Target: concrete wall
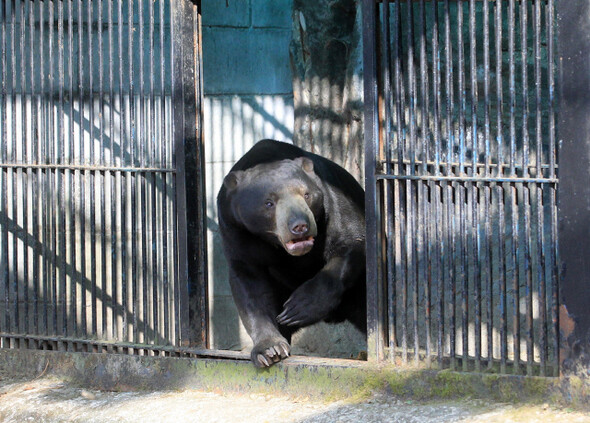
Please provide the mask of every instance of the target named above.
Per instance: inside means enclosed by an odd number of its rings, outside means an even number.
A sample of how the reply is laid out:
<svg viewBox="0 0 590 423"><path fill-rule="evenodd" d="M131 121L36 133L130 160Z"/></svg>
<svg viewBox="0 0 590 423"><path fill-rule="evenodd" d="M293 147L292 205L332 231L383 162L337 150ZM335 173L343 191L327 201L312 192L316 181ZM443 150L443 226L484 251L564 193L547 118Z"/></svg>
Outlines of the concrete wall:
<svg viewBox="0 0 590 423"><path fill-rule="evenodd" d="M257 141L266 137L291 142L293 135L294 122L293 89L289 53L292 30L292 0L216 0L203 2L203 52L205 103L205 127L208 216L209 290L211 347L219 349L243 349L251 346L251 341L240 321L229 289L227 268L218 231L215 198L224 177L236 161ZM367 347L364 336L348 323L333 325L320 323L293 335L292 353L336 357L355 357Z"/></svg>
<svg viewBox="0 0 590 423"><path fill-rule="evenodd" d="M240 349L250 344L250 339L240 323L228 283L227 265L222 250L218 231L215 198L224 176L235 162L257 141L264 138L272 138L289 142L292 138L294 117L291 72L289 62L289 44L291 37L291 16L292 0L210 0L203 3L203 54L205 101L205 135L207 191L211 347L222 349Z"/></svg>

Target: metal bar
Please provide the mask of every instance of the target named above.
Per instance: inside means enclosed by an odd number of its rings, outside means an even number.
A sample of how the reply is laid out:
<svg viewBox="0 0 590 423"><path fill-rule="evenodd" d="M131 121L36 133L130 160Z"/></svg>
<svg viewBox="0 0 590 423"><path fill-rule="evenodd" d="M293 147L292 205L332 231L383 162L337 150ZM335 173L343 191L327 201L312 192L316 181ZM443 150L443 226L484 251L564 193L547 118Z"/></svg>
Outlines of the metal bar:
<svg viewBox="0 0 590 423"><path fill-rule="evenodd" d="M405 222L402 210L404 202L404 185L398 181L393 181L393 189L395 244L395 270L396 280L392 280L391 284L394 288L395 297L390 299L394 309L392 319L389 324L391 328L390 338L390 347L397 347L404 342L405 324L405 314L397 312L397 301L403 301L405 306L406 293L405 289L407 277L404 259L405 253ZM403 78L402 74L403 48L401 9L400 0L395 0L395 27L393 32L394 36L394 81L395 91L396 141L394 157L398 157L398 163L394 163L393 170L395 174L402 174L405 170L402 164L405 157L405 146L406 142L405 129L405 119ZM407 361L406 346L402 359Z"/></svg>
<svg viewBox="0 0 590 423"><path fill-rule="evenodd" d="M148 294L148 254L149 249L147 243L147 198L146 175L140 174L141 178L140 195L140 217L141 233L140 252L142 265L140 270L141 284L141 307L143 342L145 343L149 342L149 333ZM143 166L146 158L147 141L146 132L147 124L145 114L145 79L144 24L144 6L142 0L138 0L139 28L139 71L140 87L139 120L140 124L138 128L139 154L139 164Z"/></svg>
<svg viewBox="0 0 590 423"><path fill-rule="evenodd" d="M80 221L79 225L80 247L80 276L77 282L78 287L76 295L79 299L80 304L76 318L79 322L79 327L81 336L86 336L88 329L86 315L87 304L86 285L85 281L87 272L86 247L86 192L85 179L88 172L80 172L79 177L79 189L80 193L79 198ZM80 161L85 163L86 159L85 137L83 129L85 126L84 118L85 110L84 69L84 55L79 54L78 66L79 80L78 84L79 104L79 122L78 122L80 134ZM83 34L83 27L82 10L85 3L81 0L78 4L78 12L77 19L79 24L78 29L78 45L79 51L84 51Z"/></svg>
<svg viewBox="0 0 590 423"><path fill-rule="evenodd" d="M428 175L421 176L411 175L390 175L380 174L375 176L379 180L410 180L443 181L467 183L477 182L488 183L501 183L524 184L544 184L557 185L559 181L557 178L534 178L506 177L498 178L494 177L486 178L463 176L465 177L456 176Z"/></svg>
<svg viewBox="0 0 590 423"><path fill-rule="evenodd" d="M110 308L111 318L109 319L110 325L110 332L109 334L111 339L118 339L119 322L117 317L118 311L118 280L119 274L118 269L119 253L117 231L116 227L117 215L116 194L118 173L109 175L110 182L109 191L111 202L110 228L111 232L110 246L111 258L110 274L111 286L110 292L111 300ZM114 115L115 102L114 91L114 62L115 52L113 40L113 1L107 1L107 8L108 63L109 85L109 135L110 143L109 166L113 167L115 164L115 148ZM119 21L117 25L123 25ZM120 142L121 136L118 137Z"/></svg>
<svg viewBox="0 0 590 423"><path fill-rule="evenodd" d="M69 310L70 314L68 321L71 326L68 332L71 334L77 334L77 321L76 286L77 282L75 276L77 268L76 251L76 226L77 216L76 203L73 197L76 189L75 181L79 176L77 171L70 171L70 220L69 224L70 232L70 255L69 259L71 267L74 271L70 277L70 290L69 298L70 306ZM74 100L75 96L74 89L74 46L73 29L74 25L73 6L73 0L68 0L68 29L69 63L68 71L69 83L69 134L70 144L69 163L75 163L75 144L74 107ZM67 309L66 303L63 309Z"/></svg>
<svg viewBox="0 0 590 423"><path fill-rule="evenodd" d="M128 266L127 239L128 235L127 226L127 216L128 208L127 195L128 175L120 173L118 174L121 193L120 218L121 238L120 243L121 281L119 298L120 298L119 308L120 322L122 328L120 331L122 338L127 341L130 339L129 330L128 305L128 276L129 270ZM119 66L118 70L119 82L119 99L120 119L119 123L120 143L120 156L118 160L120 166L125 166L127 162L127 156L128 142L125 134L126 128L126 122L125 117L126 109L124 97L124 81L129 81L130 76L124 79L123 62L123 27L125 23L123 19L123 14L122 3L120 0L117 5L118 39L118 50Z"/></svg>
<svg viewBox="0 0 590 423"><path fill-rule="evenodd" d="M483 184L483 200L484 205L483 210L483 241L478 239L478 245L483 245L483 266L485 270L485 279L484 283L487 295L486 304L486 335L487 349L486 356L489 370L493 364L493 341L494 317L493 310L494 302L492 270L493 256L491 241L491 229L490 206L492 202L492 194L490 184ZM484 0L483 5L483 24L484 28L483 39L484 95L484 177L491 177L490 165L491 159L490 98L490 26L490 13L488 0Z"/></svg>
<svg viewBox="0 0 590 423"><path fill-rule="evenodd" d="M92 335L97 334L98 328L98 322L97 305L98 301L97 294L97 257L99 253L97 243L97 232L96 225L97 221L96 204L96 172L88 172L89 185L90 227L90 279L91 283L90 292L90 311L91 323L90 330ZM93 57L94 53L93 40L93 2L89 1L87 9L88 49L90 53L88 56L89 78L88 82L89 98L89 138L90 140L88 161L95 164L97 160L95 151L96 137L94 129L95 123L95 112L94 103L95 99L94 88L94 66Z"/></svg>
<svg viewBox="0 0 590 423"><path fill-rule="evenodd" d="M538 303L540 326L539 344L540 368L540 375L545 377L547 364L547 333L546 300L545 265L544 246L545 244L543 230L545 226L545 221L543 211L543 199L544 191L542 186L540 187L535 187L534 193L536 197L536 209L537 213L536 226L537 230L536 237L537 243L536 247L537 251L537 283L539 295ZM536 2L533 7L534 31L534 51L535 61L534 65L535 73L535 115L536 155L537 176L541 175L542 151L542 89L541 66L541 7L540 2Z"/></svg>
<svg viewBox="0 0 590 423"><path fill-rule="evenodd" d="M139 342L139 323L138 319L139 307L139 302L138 293L139 287L137 259L138 261L137 239L138 235L137 220L137 191L136 182L137 176L134 174L130 174L130 200L131 246L130 254L131 266L131 297L132 327L132 339L134 343ZM135 124L135 93L134 86L135 82L134 63L134 22L135 18L134 11L134 0L128 1L128 15L129 19L127 32L129 47L128 51L129 93L129 146L130 154L129 161L132 166L137 166L138 161L136 155L137 130Z"/></svg>
<svg viewBox="0 0 590 423"><path fill-rule="evenodd" d="M34 17L35 11L34 6L34 2L28 2L29 8L30 50L29 71L31 83L31 126L32 148L30 160L38 160L39 150L38 146L41 142L38 130L38 109L40 106L40 98L38 101L35 83L35 46L39 43L34 43L35 37ZM39 325L39 286L40 282L39 275L39 262L41 252L37 243L33 243L32 285L33 283L32 295L33 318L32 327L33 333L41 333ZM32 206L37 210L32 212L32 228L31 233L37 236L37 240L41 238L39 231L38 233L39 223L39 191L38 182L42 175L38 172L30 172L31 176L31 188Z"/></svg>
<svg viewBox="0 0 590 423"><path fill-rule="evenodd" d="M100 262L101 266L99 270L101 275L100 282L100 300L101 308L100 323L101 323L99 336L104 338L107 334L107 270L112 267L108 265L106 244L107 242L107 221L106 196L107 176L105 172L99 172L98 174L100 189L99 193L101 206L99 209L100 217ZM97 18L98 22L97 28L98 44L98 61L99 97L98 101L99 111L98 115L99 125L99 149L100 147L98 162L102 165L106 165L105 156L106 147L104 137L105 133L104 118L107 114L105 111L104 92L105 93L103 45L103 2L100 0L97 2L98 14Z"/></svg>
<svg viewBox="0 0 590 423"><path fill-rule="evenodd" d="M439 367L442 367L443 359L444 337L444 293L443 266L442 257L445 257L446 251L445 244L443 240L443 233L442 226L439 222L443 222L442 198L441 191L442 187L438 184L431 184L431 192L434 192L435 216L431 221L434 238L434 262L439 264L433 267L433 277L437 284L437 293L438 297L437 308L437 358ZM440 164L442 153L441 118L442 102L441 77L441 57L439 43L439 19L438 2L432 2L433 27L432 31L433 69L433 95L434 99L433 106L434 146L435 144L435 175L440 175Z"/></svg>
<svg viewBox="0 0 590 423"><path fill-rule="evenodd" d="M20 83L21 101L21 137L22 141L21 148L21 161L25 162L29 159L30 140L28 134L28 123L30 120L30 116L27 110L27 103L26 58L24 46L26 42L25 24L26 20L25 13L25 4L20 2L20 71L21 79ZM29 242L27 236L21 236L22 248L22 280L19 284L22 295L17 292L17 298L22 298L23 317L20 323L17 327L18 331L24 330L25 332L29 332L29 294L28 290L29 286ZM29 229L28 214L29 209L28 202L28 186L29 172L21 172L21 188L22 226L24 234L29 234ZM19 308L18 300L15 308Z"/></svg>
<svg viewBox="0 0 590 423"><path fill-rule="evenodd" d="M39 202L41 213L41 224L39 230L39 234L42 241L41 246L41 264L40 275L42 280L40 282L41 286L43 306L42 321L43 330L47 335L49 334L48 327L47 290L47 279L48 275L47 266L47 254L46 250L48 241L47 230L48 227L46 203L47 197L43 195L46 191L47 172L38 171L39 183ZM42 96L45 91L45 74L44 24L40 25L39 48L39 64L43 74L40 79L40 87L39 110L40 119L39 126L39 138L38 159L46 158L45 138L46 134L45 129L45 104ZM44 22L44 10L43 3L39 1L39 18L40 22Z"/></svg>
<svg viewBox="0 0 590 423"><path fill-rule="evenodd" d="M2 237L0 241L1 245L2 259L0 262L2 265L2 282L4 289L4 311L3 328L10 332L9 287L9 268L8 235L7 229L9 220L8 213L8 195L3 195L1 203L3 225L1 231ZM6 88L8 75L7 74L7 55L2 53L2 102L3 116L1 124L2 128L2 140L8 140L8 131L7 127L8 121L8 93ZM2 44L4 52L8 51L7 44L7 21L8 3L4 3L4 7L0 7L2 14ZM8 142L1 142L0 146L2 158L2 162L8 161ZM3 169L2 176L2 193L8 193L7 187L8 171Z"/></svg>
<svg viewBox="0 0 590 423"><path fill-rule="evenodd" d="M161 54L160 63L160 72L161 98L160 105L161 125L160 129L161 149L161 166L168 166L169 158L167 153L166 132L167 125L166 104L166 75L171 73L166 71L166 62L164 53L165 49L164 36L164 1L160 1L159 15L160 27L160 50ZM168 267L168 259L169 255L167 231L163 231L162 241L163 245L162 252L162 289L163 293L164 335L165 339L170 339L170 333L171 333L169 321L170 312L169 301L169 281L170 275ZM168 185L168 174L163 175L164 180L163 187L162 218L162 224L168 227Z"/></svg>
<svg viewBox="0 0 590 423"><path fill-rule="evenodd" d="M414 241L418 239L416 216L416 204L418 197L417 192L419 187L408 180L405 185L406 187L406 206L408 233L406 241L408 288L411 292L412 328L412 335L414 347L414 361L417 363L419 359L418 320L418 267L417 242ZM408 151L410 162L410 173L414 175L415 169L415 161L417 157L417 127L416 116L417 98L416 73L414 65L415 55L414 15L413 10L413 4L408 1L407 8L408 36L408 49L407 53L409 114L409 142ZM414 187L416 187L416 193L414 193ZM413 199L416 194L416 200Z"/></svg>
<svg viewBox="0 0 590 423"><path fill-rule="evenodd" d="M450 369L456 369L456 318L455 295L456 293L454 259L456 252L454 219L452 209L452 201L454 194L454 189L450 180L445 185L446 223L448 252L447 253L447 262L448 276L447 280L449 287L446 291L450 295L449 314L449 343ZM454 89L453 82L453 56L451 40L451 16L449 0L445 0L444 2L445 64L446 111L447 141L446 164L445 175L448 177L452 175L453 171L450 163L453 163L453 155L454 133L452 122L453 122Z"/></svg>
<svg viewBox="0 0 590 423"><path fill-rule="evenodd" d="M512 246L511 250L512 263L513 269L512 269L513 301L513 359L514 363L513 372L520 375L520 288L519 283L520 279L519 274L520 262L519 260L521 256L519 245L519 218L517 209L518 205L518 195L520 190L514 184L510 184L509 189L510 193L509 198L511 210Z"/></svg>
<svg viewBox="0 0 590 423"><path fill-rule="evenodd" d="M532 307L533 297L530 252L531 237L530 224L530 191L527 184L523 184L522 190L524 213L523 227L524 231L523 247L523 251L525 287L526 337L527 359L527 375L532 375L533 355L533 324ZM529 152L530 148L529 141L528 125L529 113L528 90L528 2L521 2L521 10L520 14L521 20L521 66L522 88L522 140L523 152L522 157L524 177L528 176Z"/></svg>
<svg viewBox="0 0 590 423"><path fill-rule="evenodd" d="M378 67L375 29L378 22L375 2L371 0L362 0L363 37L364 87L364 96L367 106L364 111L366 127L364 134L365 145L366 211L367 285L367 330L368 360L373 361L382 361L384 340L380 307L381 290L379 285L380 275L380 265L378 257L380 241L376 223L379 219L377 185L375 175L377 152L377 145L379 138L379 114L377 108L378 92L377 77Z"/></svg>
<svg viewBox="0 0 590 423"><path fill-rule="evenodd" d="M12 0L11 5L11 26L10 37L11 65L12 75L10 89L11 113L11 155L13 163L17 161L17 110L17 97L16 93L17 89L16 75L17 71L16 62L16 1ZM16 228L12 235L12 258L11 262L12 272L12 290L9 286L9 301L13 316L11 327L13 331L17 331L19 322L18 297L18 272L19 268L18 253L18 242L17 231ZM17 191L17 172L12 172L11 177L11 188L12 196L11 200L12 210L12 219L16 226L18 226Z"/></svg>
<svg viewBox="0 0 590 423"><path fill-rule="evenodd" d="M478 204L478 197L479 193L477 184L472 182L468 195L468 208L470 205L471 221L471 226L468 237L471 238L469 259L471 262L468 274L472 276L472 282L467 285L473 285L473 312L474 340L475 370L480 372L481 366L481 280L481 255L479 235ZM480 149L478 143L478 103L479 99L478 94L476 25L476 21L475 0L469 0L469 28L470 40L469 44L470 56L471 100L471 113L472 161L473 165L470 170L472 176L478 176L476 170L476 165ZM485 44L481 47L485 50L489 47ZM469 355L469 347L467 351Z"/></svg>
<svg viewBox="0 0 590 423"><path fill-rule="evenodd" d="M61 325L59 324L62 335L67 335L67 326L66 287L66 275L65 271L66 263L66 232L65 181L65 172L56 172L57 186L58 192L57 196L58 206L58 224L57 228L60 233L56 254L60 257L59 264L56 263L59 276L59 285L55 286L56 291L59 291L59 303L61 303ZM58 74L58 96L57 121L58 125L57 132L57 147L59 150L59 155L58 162L65 163L64 97L64 29L63 2L58 2L58 15L57 20L58 26L57 30L58 58L57 68ZM54 308L58 309L58 303L56 303Z"/></svg>
<svg viewBox="0 0 590 423"><path fill-rule="evenodd" d="M395 290L395 277L396 273L395 262L397 258L396 249L400 234L396 228L397 217L394 208L399 206L394 198L397 194L398 184L394 183L384 183L385 208L384 212L386 237L387 238L386 247L387 315L389 359L393 363L395 359L395 344L396 334L395 303L396 299ZM391 62L392 56L391 47L390 14L389 1L384 1L383 6L382 28L383 34L381 38L382 48L381 52L383 75L382 80L384 99L384 124L385 152L386 158L390 159L399 139L396 139L392 129L392 119L397 118L392 111L393 107L391 75L392 66ZM393 165L387 165L385 171L389 173L393 172ZM393 44L397 45L399 41L395 32Z"/></svg>
<svg viewBox="0 0 590 423"><path fill-rule="evenodd" d="M139 167L128 167L106 166L82 165L59 164L11 163L0 163L0 168L8 169L37 170L44 170L57 172L71 170L75 170L93 172L109 172L113 173L117 172L126 173L170 173L174 174L177 170L173 168L161 168ZM548 182L552 180L544 180Z"/></svg>
<svg viewBox="0 0 590 423"><path fill-rule="evenodd" d="M58 215L60 206L58 203L58 172L52 172L49 177L48 187L49 201L51 201L50 220L50 259L48 264L51 276L49 282L49 288L51 292L52 318L52 324L53 334L57 336L58 330L58 325L57 320L58 316L57 275L58 271L56 262L58 243L57 239L58 235ZM56 138L55 117L55 104L54 99L55 87L53 75L57 74L56 65L54 62L55 42L54 44L55 30L54 26L55 18L54 4L52 1L49 5L49 48L48 52L49 60L49 73L52 77L49 78L49 90L50 94L49 105L49 123L48 128L49 138L49 160L52 162L58 162L58 147Z"/></svg>
<svg viewBox="0 0 590 423"><path fill-rule="evenodd" d="M160 335L160 331L158 305L158 299L160 275L158 258L158 254L161 248L161 244L158 238L158 231L157 226L159 221L157 215L157 185L158 175L152 175L151 180L151 201L152 205L151 214L151 225L152 229L151 238L152 245L158 246L152 249L151 263L152 275L151 279L152 301L151 305L152 309L153 321L152 327L153 331L153 340L156 344L162 342ZM156 166L156 161L157 141L155 125L155 72L154 57L155 41L154 37L155 23L155 14L153 2L149 2L149 42L150 62L149 67L150 71L150 98L149 102L150 124L150 138L149 136L151 150L150 161L150 166Z"/></svg>
<svg viewBox="0 0 590 423"><path fill-rule="evenodd" d="M418 186L419 203L423 203L420 209L421 220L419 229L423 232L420 241L422 245L417 247L420 255L419 268L421 268L419 278L420 282L420 286L424 285L425 306L424 315L426 362L430 367L432 350L431 341L431 285L432 281L428 269L430 261L430 244L429 239L430 233L428 224L430 205L428 197L428 187L427 182L420 182ZM430 145L430 140L428 110L429 103L428 86L427 52L426 9L424 0L420 0L420 50L421 108L422 120L421 124L422 128L422 149L423 173L427 172L426 162L428 161L428 145Z"/></svg>
<svg viewBox="0 0 590 423"><path fill-rule="evenodd" d="M204 132L203 119L204 109L203 105L204 93L203 68L202 15L202 2L199 0L196 4L192 3L194 27L193 29L195 50L194 65L197 75L195 79L197 83L195 87L195 92L197 110L195 111L196 119L195 125L197 129L197 159L198 169L205 169L205 163ZM198 220L200 233L199 239L200 241L199 245L200 251L198 255L199 259L198 268L199 274L198 283L199 281L198 299L200 322L200 327L201 347L210 347L209 336L209 305L208 273L207 266L208 260L207 235L207 212L204 206L200 206L198 210L200 215ZM199 196L206 197L206 177L205 172L197 172L199 182L198 187Z"/></svg>
<svg viewBox="0 0 590 423"><path fill-rule="evenodd" d="M550 254L551 260L550 266L551 272L551 315L553 336L551 342L553 350L553 376L559 375L560 360L559 349L560 340L559 335L559 294L558 257L557 218L555 186L549 189L549 203L551 219ZM549 154L548 152L550 166L549 175L551 177L555 175L557 165L556 161L555 100L554 37L554 27L555 23L554 6L553 0L548 0L547 5L547 62L548 94L548 106Z"/></svg>

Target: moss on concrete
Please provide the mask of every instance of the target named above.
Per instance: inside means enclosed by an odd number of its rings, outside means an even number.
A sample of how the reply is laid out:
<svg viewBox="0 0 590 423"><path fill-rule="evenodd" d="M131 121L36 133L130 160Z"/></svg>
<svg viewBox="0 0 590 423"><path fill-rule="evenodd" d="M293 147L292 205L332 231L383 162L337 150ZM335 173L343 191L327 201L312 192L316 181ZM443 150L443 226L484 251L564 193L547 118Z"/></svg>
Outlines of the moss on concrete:
<svg viewBox="0 0 590 423"><path fill-rule="evenodd" d="M585 409L590 405L590 385L579 377L559 378L530 377L506 375L466 373L444 370L440 371L395 367L391 365L380 366L354 361L323 360L295 358L263 370L254 368L250 362L237 360L176 358L36 351L0 350L0 373L10 377L35 377L41 374L59 376L83 387L107 390L173 390L186 388L234 392L279 393L295 397L311 397L315 399L361 401L376 393L414 400L426 400L475 398L516 403L547 403Z"/></svg>

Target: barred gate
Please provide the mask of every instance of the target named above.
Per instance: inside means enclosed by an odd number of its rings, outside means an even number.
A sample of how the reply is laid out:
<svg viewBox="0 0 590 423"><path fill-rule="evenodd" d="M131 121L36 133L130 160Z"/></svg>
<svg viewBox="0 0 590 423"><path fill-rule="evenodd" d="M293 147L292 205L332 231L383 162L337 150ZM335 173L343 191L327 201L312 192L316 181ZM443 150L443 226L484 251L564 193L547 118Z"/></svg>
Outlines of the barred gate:
<svg viewBox="0 0 590 423"><path fill-rule="evenodd" d="M191 263L187 254L187 196L201 196L200 151L200 25L197 7L187 0L15 0L1 2L0 13L0 347L81 350L121 350L137 353L189 345L188 280ZM186 163L185 154L193 163Z"/></svg>
<svg viewBox="0 0 590 423"><path fill-rule="evenodd" d="M558 375L559 359L556 187L558 182L555 127L554 0L502 1L373 1L363 1L365 71L368 256L375 261L369 265L369 351L378 359L421 362L465 370L495 370L504 373Z"/></svg>

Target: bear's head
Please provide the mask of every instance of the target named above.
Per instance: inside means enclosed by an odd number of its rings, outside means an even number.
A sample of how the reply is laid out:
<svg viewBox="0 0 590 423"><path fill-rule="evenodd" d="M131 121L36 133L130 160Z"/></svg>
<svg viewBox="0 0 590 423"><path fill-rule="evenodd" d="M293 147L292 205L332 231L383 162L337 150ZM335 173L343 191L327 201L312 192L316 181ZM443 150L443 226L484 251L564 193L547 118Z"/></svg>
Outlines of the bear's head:
<svg viewBox="0 0 590 423"><path fill-rule="evenodd" d="M251 233L257 235L271 243L283 247L289 255L300 256L311 251L318 232L317 221L324 215L324 200L319 179L315 174L313 162L307 158L301 157L293 160L286 160L261 164L243 171L232 171L224 178L224 185L230 201L231 213L235 221Z"/></svg>

